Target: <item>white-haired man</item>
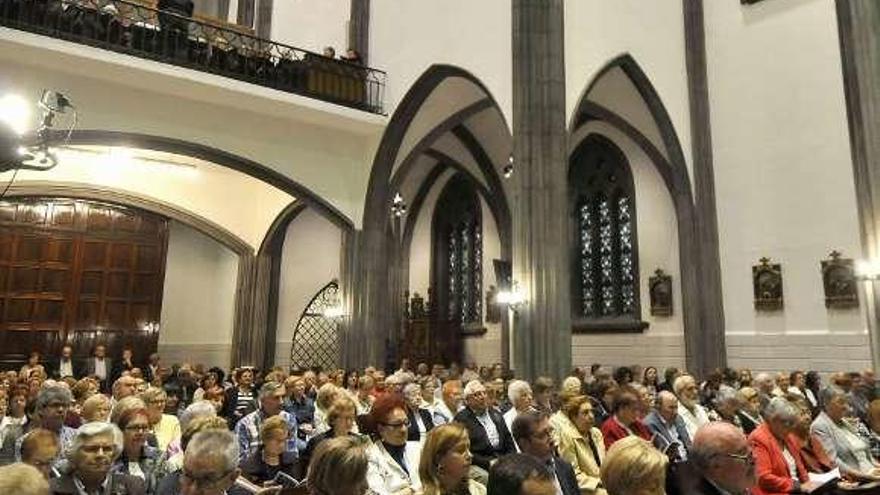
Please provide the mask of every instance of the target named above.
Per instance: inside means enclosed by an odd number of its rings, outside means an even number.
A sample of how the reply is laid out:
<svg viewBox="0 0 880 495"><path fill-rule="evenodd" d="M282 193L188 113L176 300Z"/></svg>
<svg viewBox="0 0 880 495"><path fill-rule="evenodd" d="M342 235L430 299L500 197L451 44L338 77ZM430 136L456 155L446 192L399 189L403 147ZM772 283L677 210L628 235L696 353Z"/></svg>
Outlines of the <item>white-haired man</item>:
<svg viewBox="0 0 880 495"><path fill-rule="evenodd" d="M678 413L685 425L689 437L693 438L699 428L710 421L707 411L698 403L699 397L699 390L693 375L682 375L676 379L673 386L675 394L679 399Z"/></svg>
<svg viewBox="0 0 880 495"><path fill-rule="evenodd" d="M515 452L514 442L501 414L497 411L489 407L486 387L476 379L466 385L464 391L464 398L466 407L456 414L454 420L465 426L470 439L470 450L473 457L473 465L474 477L478 480L488 481L488 469L499 457Z"/></svg>
<svg viewBox="0 0 880 495"><path fill-rule="evenodd" d="M508 398L512 406L508 411L503 414L504 421L509 431L511 431L512 425L517 416L533 409L533 396L531 387L528 382L521 380L513 380L508 386Z"/></svg>

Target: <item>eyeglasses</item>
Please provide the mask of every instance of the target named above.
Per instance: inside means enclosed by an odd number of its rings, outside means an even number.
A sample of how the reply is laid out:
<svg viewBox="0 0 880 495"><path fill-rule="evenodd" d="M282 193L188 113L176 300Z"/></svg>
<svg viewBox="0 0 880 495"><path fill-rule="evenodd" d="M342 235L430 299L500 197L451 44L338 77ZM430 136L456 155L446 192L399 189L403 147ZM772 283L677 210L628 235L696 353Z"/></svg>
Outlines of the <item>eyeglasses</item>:
<svg viewBox="0 0 880 495"><path fill-rule="evenodd" d="M391 423L381 423L385 426L391 428L409 427L411 423L408 419L406 420L401 422Z"/></svg>
<svg viewBox="0 0 880 495"><path fill-rule="evenodd" d="M725 454L725 456L744 463L748 465L754 465L755 461L750 450L747 454L733 454L731 453Z"/></svg>
<svg viewBox="0 0 880 495"><path fill-rule="evenodd" d="M150 431L150 429L149 425L130 425L125 427L125 430L131 432L146 432Z"/></svg>

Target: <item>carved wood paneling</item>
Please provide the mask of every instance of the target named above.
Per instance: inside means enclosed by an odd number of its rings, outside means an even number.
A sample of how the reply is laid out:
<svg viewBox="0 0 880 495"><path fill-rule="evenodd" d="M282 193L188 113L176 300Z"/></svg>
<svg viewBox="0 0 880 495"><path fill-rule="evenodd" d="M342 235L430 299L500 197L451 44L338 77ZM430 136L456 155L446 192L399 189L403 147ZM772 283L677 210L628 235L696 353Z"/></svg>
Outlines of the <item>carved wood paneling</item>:
<svg viewBox="0 0 880 495"><path fill-rule="evenodd" d="M161 308L168 230L165 217L126 207L77 199L57 198L22 198L0 202L0 364L7 366L23 362L30 350L39 350L46 354L56 354L64 342L71 342L77 355L86 356L97 342L108 344L111 353L120 352L123 345L131 345L141 360L156 349Z"/></svg>

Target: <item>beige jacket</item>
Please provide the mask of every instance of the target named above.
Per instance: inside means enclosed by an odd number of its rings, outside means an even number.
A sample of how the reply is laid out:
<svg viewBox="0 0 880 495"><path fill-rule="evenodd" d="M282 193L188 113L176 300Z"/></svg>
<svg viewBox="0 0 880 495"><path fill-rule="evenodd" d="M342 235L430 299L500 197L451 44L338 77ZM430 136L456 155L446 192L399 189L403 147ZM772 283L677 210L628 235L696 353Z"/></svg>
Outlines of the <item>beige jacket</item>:
<svg viewBox="0 0 880 495"><path fill-rule="evenodd" d="M554 415L554 427L556 440L560 457L572 465L581 493L585 495L607 495L605 489L600 487L600 468L596 463L588 442L566 415L560 412ZM604 438L599 429L592 427L590 433L599 455L600 460L604 463L605 455Z"/></svg>

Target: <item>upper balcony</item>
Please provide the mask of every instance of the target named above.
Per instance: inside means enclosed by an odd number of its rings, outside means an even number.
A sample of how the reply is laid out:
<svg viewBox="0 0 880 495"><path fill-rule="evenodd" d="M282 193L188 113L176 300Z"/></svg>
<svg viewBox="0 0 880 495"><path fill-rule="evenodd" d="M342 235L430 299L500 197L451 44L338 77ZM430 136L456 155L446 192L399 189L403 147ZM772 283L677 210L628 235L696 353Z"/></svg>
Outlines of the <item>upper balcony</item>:
<svg viewBox="0 0 880 495"><path fill-rule="evenodd" d="M254 36L251 30L205 17L185 17L153 8L157 0L0 0L0 25L200 71L207 72L376 114L385 114L383 106L386 75L383 71L325 57L318 54Z"/></svg>

